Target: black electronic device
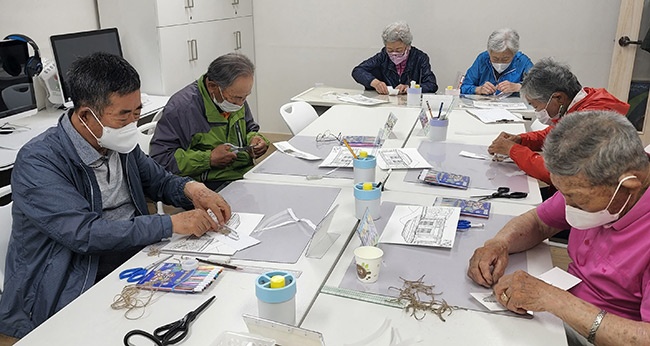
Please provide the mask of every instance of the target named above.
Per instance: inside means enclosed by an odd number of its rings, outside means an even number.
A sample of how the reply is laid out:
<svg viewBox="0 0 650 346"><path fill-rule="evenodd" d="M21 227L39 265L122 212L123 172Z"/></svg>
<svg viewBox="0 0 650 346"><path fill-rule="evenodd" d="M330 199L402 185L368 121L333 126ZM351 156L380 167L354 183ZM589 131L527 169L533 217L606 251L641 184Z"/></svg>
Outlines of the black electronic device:
<svg viewBox="0 0 650 346"><path fill-rule="evenodd" d="M34 91L32 75L26 67L30 62L33 57L29 55L27 42L20 40L9 39L0 41L0 121L5 122L9 121L8 117L15 118L31 115L37 112L36 100Z"/></svg>
<svg viewBox="0 0 650 346"><path fill-rule="evenodd" d="M38 75L43 69L39 48L35 41L25 35L21 34L12 34L7 36L3 39L8 40L14 40L24 42L30 45L34 51L34 55L28 58L24 68L26 74L33 78L33 77Z"/></svg>
<svg viewBox="0 0 650 346"><path fill-rule="evenodd" d="M103 52L113 54L122 57L122 49L117 28L102 29L72 33L56 35L51 36L50 39L62 89L64 101L68 104L71 100L67 85L67 73L74 61L97 52Z"/></svg>

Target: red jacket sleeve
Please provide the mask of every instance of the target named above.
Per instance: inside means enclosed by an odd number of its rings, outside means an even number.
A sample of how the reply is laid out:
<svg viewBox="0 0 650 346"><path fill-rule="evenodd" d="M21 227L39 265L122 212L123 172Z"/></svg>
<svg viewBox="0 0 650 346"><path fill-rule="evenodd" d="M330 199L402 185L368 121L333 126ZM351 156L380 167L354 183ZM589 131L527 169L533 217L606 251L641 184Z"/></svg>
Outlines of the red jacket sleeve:
<svg viewBox="0 0 650 346"><path fill-rule="evenodd" d="M510 149L509 156L517 165L521 169L527 174L532 177L540 180L552 186L550 179L550 174L546 168L544 162L544 158L538 153L523 145L516 144Z"/></svg>
<svg viewBox="0 0 650 346"><path fill-rule="evenodd" d="M554 126L549 126L542 130L536 131L520 134L521 141L521 145L529 148L533 151L541 151L546 137L553 127Z"/></svg>

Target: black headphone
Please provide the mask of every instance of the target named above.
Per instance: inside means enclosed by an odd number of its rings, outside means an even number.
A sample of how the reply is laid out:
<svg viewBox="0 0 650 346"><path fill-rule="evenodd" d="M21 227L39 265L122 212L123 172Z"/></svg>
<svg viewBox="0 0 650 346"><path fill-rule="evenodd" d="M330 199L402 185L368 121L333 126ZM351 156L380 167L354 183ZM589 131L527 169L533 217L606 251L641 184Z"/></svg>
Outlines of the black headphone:
<svg viewBox="0 0 650 346"><path fill-rule="evenodd" d="M27 36L20 34L12 34L5 37L5 40L9 39L14 40L25 42L31 46L34 51L34 55L28 58L25 67L25 72L28 76L33 77L37 75L42 71L43 67L38 46L32 39Z"/></svg>

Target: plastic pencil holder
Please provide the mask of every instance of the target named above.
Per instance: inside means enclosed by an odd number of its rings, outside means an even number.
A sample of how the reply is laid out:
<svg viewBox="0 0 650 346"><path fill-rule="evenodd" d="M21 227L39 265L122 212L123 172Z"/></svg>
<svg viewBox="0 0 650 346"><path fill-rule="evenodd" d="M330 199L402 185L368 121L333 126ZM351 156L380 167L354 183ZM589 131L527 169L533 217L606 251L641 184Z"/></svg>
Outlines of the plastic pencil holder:
<svg viewBox="0 0 650 346"><path fill-rule="evenodd" d="M381 190L376 184L369 182L364 183L358 183L354 185L355 208L355 215L358 219L362 219L366 209L368 209L373 220L380 219Z"/></svg>
<svg viewBox="0 0 650 346"><path fill-rule="evenodd" d="M368 155L365 157L358 156L358 158L353 160L354 183L373 182L375 181L375 174L377 162L376 161L376 157L372 155Z"/></svg>
<svg viewBox="0 0 650 346"><path fill-rule="evenodd" d="M261 274L256 281L256 296L258 300L258 307L259 317L291 325L295 325L296 306L295 307L296 284L294 276L290 273L279 271L274 271Z"/></svg>
<svg viewBox="0 0 650 346"><path fill-rule="evenodd" d="M408 89L407 87L407 106L410 107L421 107L422 89L423 88L413 88L409 87Z"/></svg>
<svg viewBox="0 0 650 346"><path fill-rule="evenodd" d="M447 137L447 132L449 123L448 119L441 120L437 118L429 120L429 127L428 136L429 140L434 141L445 141Z"/></svg>

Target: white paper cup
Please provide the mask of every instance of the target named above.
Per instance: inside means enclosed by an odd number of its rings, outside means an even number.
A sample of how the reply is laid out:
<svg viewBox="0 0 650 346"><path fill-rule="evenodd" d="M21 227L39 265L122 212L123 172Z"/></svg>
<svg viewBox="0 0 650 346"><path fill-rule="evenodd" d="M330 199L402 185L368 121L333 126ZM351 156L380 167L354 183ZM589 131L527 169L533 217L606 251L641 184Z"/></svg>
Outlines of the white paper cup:
<svg viewBox="0 0 650 346"><path fill-rule="evenodd" d="M355 260L356 260L357 278L364 283L373 283L377 281L381 266L383 256L383 252L380 248L372 246L361 246L354 250Z"/></svg>

